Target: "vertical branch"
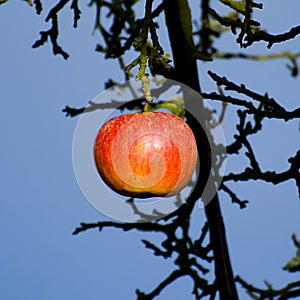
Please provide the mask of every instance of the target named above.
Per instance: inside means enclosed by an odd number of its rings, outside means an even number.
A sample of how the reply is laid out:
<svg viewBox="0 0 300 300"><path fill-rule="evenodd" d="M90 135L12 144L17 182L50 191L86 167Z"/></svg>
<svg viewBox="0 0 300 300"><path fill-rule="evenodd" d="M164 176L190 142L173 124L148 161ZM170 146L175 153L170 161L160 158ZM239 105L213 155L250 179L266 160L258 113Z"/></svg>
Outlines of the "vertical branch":
<svg viewBox="0 0 300 300"><path fill-rule="evenodd" d="M165 18L172 50L173 56L173 60L175 68L175 79L187 85L195 90L200 92L200 86L198 78L198 72L197 67L196 60L194 56L194 50L185 33L179 16L180 13L177 1L181 0L164 0L165 12Z"/></svg>
<svg viewBox="0 0 300 300"><path fill-rule="evenodd" d="M214 256L216 283L219 290L220 300L230 300L238 299L238 297L233 273L227 244L225 228L218 198L217 193L214 198L205 206L205 210L209 225L210 241L211 246L213 250Z"/></svg>
<svg viewBox="0 0 300 300"><path fill-rule="evenodd" d="M209 26L209 5L210 0L202 0L201 3L201 8L202 14L201 18L202 26L200 32L201 42L200 40L201 48L202 52L204 56L208 56L212 54L210 53L209 52L209 51L211 47L210 36L211 30Z"/></svg>
<svg viewBox="0 0 300 300"><path fill-rule="evenodd" d="M195 51L191 42L191 37L186 36L186 30L184 30L180 17L179 4L177 3L185 1L188 6L187 0L164 0L166 25L167 25L175 69L175 79L187 85L200 93L200 85L198 75L197 63L194 55ZM210 240L214 255L216 283L217 282L221 300L238 299L226 240L225 229L219 205L218 195L217 194L205 208L207 218L210 232ZM191 119L187 118L187 121L193 130L195 134L201 162L201 173L199 176L203 182L208 178L210 171L210 147L206 136L204 130L199 130L199 124ZM204 118L204 107L202 102L196 103L188 97L185 101L186 109L197 113L197 118ZM204 188L204 185L196 186L194 197L200 198Z"/></svg>

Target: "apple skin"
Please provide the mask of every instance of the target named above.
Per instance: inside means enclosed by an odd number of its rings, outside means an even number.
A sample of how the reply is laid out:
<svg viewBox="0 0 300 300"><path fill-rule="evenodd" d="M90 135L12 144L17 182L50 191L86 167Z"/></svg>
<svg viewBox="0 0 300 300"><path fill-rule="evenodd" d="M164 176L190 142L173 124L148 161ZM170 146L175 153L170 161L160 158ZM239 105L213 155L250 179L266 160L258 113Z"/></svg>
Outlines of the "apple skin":
<svg viewBox="0 0 300 300"><path fill-rule="evenodd" d="M99 174L103 181L114 191L121 195L137 198L146 198L159 196L164 197L172 196L178 193L186 186L190 179L196 166L197 158L197 150L196 141L193 133L189 126L180 118L173 114L165 112L139 112L141 113L126 114L115 117L106 122L99 130L94 143L94 159Z"/></svg>

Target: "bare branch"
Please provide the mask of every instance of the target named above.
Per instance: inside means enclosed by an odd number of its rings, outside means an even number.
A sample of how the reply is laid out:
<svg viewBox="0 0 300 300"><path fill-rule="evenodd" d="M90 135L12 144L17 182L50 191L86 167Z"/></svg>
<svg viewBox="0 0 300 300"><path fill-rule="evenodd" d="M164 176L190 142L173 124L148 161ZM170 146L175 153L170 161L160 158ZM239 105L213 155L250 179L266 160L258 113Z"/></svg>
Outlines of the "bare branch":
<svg viewBox="0 0 300 300"><path fill-rule="evenodd" d="M54 56L59 54L62 55L64 59L68 59L69 55L68 53L67 53L59 46L57 41L59 33L58 26L58 19L57 15L60 10L70 1L68 0L61 0L51 9L47 17L46 18L46 22L50 21L51 19L52 23L52 24L51 28L47 31L41 31L40 34L41 38L35 42L32 46L32 48L36 48L42 46L48 39L49 38L52 44L53 48L52 47Z"/></svg>

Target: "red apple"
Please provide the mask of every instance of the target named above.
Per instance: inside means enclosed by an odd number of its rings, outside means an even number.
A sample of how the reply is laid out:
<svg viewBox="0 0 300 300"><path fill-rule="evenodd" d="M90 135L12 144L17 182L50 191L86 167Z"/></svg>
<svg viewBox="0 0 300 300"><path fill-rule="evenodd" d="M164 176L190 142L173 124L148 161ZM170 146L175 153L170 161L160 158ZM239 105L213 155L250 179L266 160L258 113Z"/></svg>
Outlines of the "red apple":
<svg viewBox="0 0 300 300"><path fill-rule="evenodd" d="M113 118L106 122L100 129L96 137L94 147L94 157L96 166L99 173L104 182L113 190L121 195L139 198L145 198L159 196L172 196L176 194L186 186L190 179L196 166L197 156L197 148L195 138L191 129L183 120L174 114L163 112L143 112L139 113L121 115Z"/></svg>

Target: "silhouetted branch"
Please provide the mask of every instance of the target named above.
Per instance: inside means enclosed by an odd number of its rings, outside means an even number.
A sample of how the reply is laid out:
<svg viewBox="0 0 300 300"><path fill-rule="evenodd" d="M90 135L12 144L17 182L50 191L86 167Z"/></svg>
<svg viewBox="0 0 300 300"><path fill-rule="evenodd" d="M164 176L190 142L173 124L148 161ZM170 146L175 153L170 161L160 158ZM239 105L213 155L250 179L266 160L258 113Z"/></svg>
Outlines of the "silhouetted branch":
<svg viewBox="0 0 300 300"><path fill-rule="evenodd" d="M241 44L242 47L247 47L251 45L255 42L264 41L268 43L266 48L271 48L273 44L282 42L293 39L300 34L300 25L293 27L287 32L280 34L274 35L258 29L258 26L260 26L260 23L251 19L251 10L250 6L252 1L246 0L246 14L244 22L238 18L234 19L229 17L222 17L214 10L210 8L209 12L219 23L226 27L230 27L233 33L236 34L237 32L237 28L241 29L240 34L236 41ZM250 27L254 25L254 29Z"/></svg>
<svg viewBox="0 0 300 300"><path fill-rule="evenodd" d="M99 30L103 38L105 45L103 46L99 44L97 45L96 50L97 51L105 53L105 58L115 58L119 57L132 47L138 38L140 32L143 27L145 19L135 19L135 14L131 6L135 3L128 4L124 3L124 8L118 3L110 3L106 1L98 1L94 0L90 3L96 6L95 30ZM109 29L104 26L101 21L101 9L106 6L110 11L110 16L114 16L113 23ZM151 20L152 20L159 16L163 10L163 4L159 4L151 13Z"/></svg>
<svg viewBox="0 0 300 300"><path fill-rule="evenodd" d="M237 39L237 43L239 43L242 47L243 45L243 40L245 35L248 36L251 34L251 24L252 6L252 0L245 0L245 5L244 18L243 25L241 28L240 34L239 35Z"/></svg>
<svg viewBox="0 0 300 300"><path fill-rule="evenodd" d="M242 173L236 174L231 173L224 176L223 181L230 181L228 180L238 181L261 180L272 183L276 185L277 184L294 178L298 187L299 196L300 194L300 149L294 157L289 158L288 161L290 164L290 168L284 172L278 173L273 171L269 171L263 172L257 169L246 168Z"/></svg>
<svg viewBox="0 0 300 300"><path fill-rule="evenodd" d="M238 140L240 146L244 145L247 150L247 152L245 152L245 156L249 159L251 167L255 170L256 170L260 171L260 167L259 164L256 159L251 145L250 144L247 139L248 134L252 131L253 132L251 123L245 123L246 117L246 111L242 111L238 110L238 115L241 121L236 127L238 131L238 135L235 135L236 140ZM250 128L251 131L249 131ZM248 128L248 132L247 131Z"/></svg>
<svg viewBox="0 0 300 300"><path fill-rule="evenodd" d="M263 104L263 106L256 108L252 102L228 96L223 95L213 92L209 94L204 92L202 95L205 99L217 100L246 108L245 112L249 114L258 115L264 117L271 118L282 119L286 121L297 118L300 118L300 107L292 111L287 111L272 98L267 95L269 94L261 95L250 90L242 83L240 86L230 81L225 77L221 77L214 73L208 70L208 73L216 83L219 86L225 86L225 90L234 91L238 93L243 94Z"/></svg>
<svg viewBox="0 0 300 300"><path fill-rule="evenodd" d="M180 13L179 2L171 0L164 0L165 8L166 23L173 55L176 80L185 84L196 91L201 92L198 75L197 64L192 37L192 32L185 30L186 23L182 21L183 17L180 18ZM227 244L224 225L217 195L205 206L205 213L209 224L211 247L214 257L214 263L216 280L219 293L221 300L238 298L233 276ZM192 129L195 135L201 163L200 176L201 180L197 181L197 186L193 191L192 197L199 198L203 191L202 181L207 182L207 176L211 170L211 165L209 147L206 134L199 130L199 124L192 118L187 117L187 122ZM198 106L197 116L205 121L203 104L200 100ZM188 105L193 106L187 100L186 105L188 111Z"/></svg>
<svg viewBox="0 0 300 300"><path fill-rule="evenodd" d="M211 92L213 93L202 93L202 95L204 99L217 100L235 105L246 108L250 111L255 111L255 107L252 102L236 98L229 96L221 95L215 92Z"/></svg>
<svg viewBox="0 0 300 300"><path fill-rule="evenodd" d="M242 59L257 61L257 62L262 61L274 59L287 58L290 62L291 63L287 65L287 67L290 71L292 76L295 77L298 75L299 71L299 67L297 61L297 60L300 56L300 52L294 53L292 53L289 51L280 52L271 54L261 55L254 55L242 53L238 53L220 52L219 51L214 53L210 56L213 58L220 59L233 59L237 58Z"/></svg>
<svg viewBox="0 0 300 300"><path fill-rule="evenodd" d="M219 15L217 13L214 9L210 8L209 10L209 14L215 18L218 22L224 26L229 27L231 27L231 30L233 34L236 34L237 32L237 28L243 28L243 22L238 18L234 19L230 17L222 17ZM252 20L250 20L249 23L249 25L254 26L260 26L260 23L256 21Z"/></svg>
<svg viewBox="0 0 300 300"><path fill-rule="evenodd" d="M274 289L271 284L265 281L266 287L265 289L256 287L248 283L239 276L237 276L236 281L241 284L241 286L245 289L249 296L253 299L270 300L268 299L277 300L285 300L294 298L298 298L300 295L300 281L291 282L284 287L279 289ZM296 255L293 259L289 261L283 269L291 272L295 272L300 271L300 241L298 241L295 234L293 234L292 237L293 242L297 249Z"/></svg>
<svg viewBox="0 0 300 300"><path fill-rule="evenodd" d="M85 107L79 108L79 109L68 107L70 106L65 106L65 108L61 110L63 111L61 112L65 112L67 114L64 116L69 117L67 116L74 117L78 115L83 113L85 109Z"/></svg>
<svg viewBox="0 0 300 300"><path fill-rule="evenodd" d="M186 275L186 271L182 270L175 270L165 279L151 292L147 294L144 293L138 290L136 290L136 293L138 297L137 299L140 300L150 300L159 295L163 289L173 282L177 280L179 278Z"/></svg>
<svg viewBox="0 0 300 300"><path fill-rule="evenodd" d="M73 27L77 29L78 21L80 18L81 12L78 6L78 0L73 0L71 6L72 11L73 9L74 15L74 20Z"/></svg>
<svg viewBox="0 0 300 300"><path fill-rule="evenodd" d="M146 240L142 240L143 244L144 243L146 248L153 250L154 255L157 256L161 256L166 259L167 258L169 258L172 254L173 253L172 249L168 249L167 251L164 251L160 249L156 246L150 242Z"/></svg>
<svg viewBox="0 0 300 300"><path fill-rule="evenodd" d="M201 299L209 295L212 297L209 299L214 299L217 289L216 289L215 285L208 284L207 280L199 277L198 273L194 270L188 265L179 269L175 270L166 278L151 292L147 294L136 289L136 292L138 296L138 300L150 300L157 296L168 286L175 281L181 277L185 276L189 276L193 281L193 285L194 285L192 294L193 293L197 299Z"/></svg>
<svg viewBox="0 0 300 300"><path fill-rule="evenodd" d="M260 130L262 129L262 117L260 116L254 116L254 125L253 125L249 122L246 123L246 115L245 111L237 110L237 114L239 118L239 122L236 126L237 130L238 130L239 134L234 135L235 140L232 144L227 146L227 153L230 154L234 154L232 153L238 154L243 145L243 138L245 138L250 135L252 135L256 133Z"/></svg>
<svg viewBox="0 0 300 300"><path fill-rule="evenodd" d="M83 113L93 112L93 111L105 109L118 109L121 111L125 109L125 108L130 109L140 109L143 107L142 104L143 99L136 99L136 100L120 102L121 101L111 100L111 102L103 103L95 103L91 101L89 103L87 107L83 107L78 109L76 108L72 108L68 106L64 106L66 107L61 111L66 113L66 117L71 116L69 117L74 117Z"/></svg>
<svg viewBox="0 0 300 300"><path fill-rule="evenodd" d="M43 9L42 4L40 0L35 0L33 1L36 11L36 13L39 14L41 13Z"/></svg>
<svg viewBox="0 0 300 300"><path fill-rule="evenodd" d="M204 0L202 1L201 2L201 13L202 13L201 17L201 21L202 29L201 27L198 33L201 38L199 43L200 43L197 48L201 48L201 53L204 57L208 57L217 51L212 46L214 39L211 38L211 35L213 35L217 33L213 31L210 26L209 20L209 16L210 0Z"/></svg>
<svg viewBox="0 0 300 300"><path fill-rule="evenodd" d="M51 9L46 18L46 22L47 22L51 20L52 22L52 27L47 31L41 31L40 34L40 39L35 42L32 46L34 48L40 47L41 46L50 39L51 42L53 47L53 54L55 55L59 54L63 56L64 59L67 59L70 55L64 51L58 44L57 41L59 32L58 27L58 19L57 15L60 10L70 1L68 0L61 0Z"/></svg>
<svg viewBox="0 0 300 300"><path fill-rule="evenodd" d="M223 182L220 187L220 189L224 191L231 197L232 203L237 203L240 207L242 209L247 207L247 203L249 203L249 201L247 200L240 200L235 193L230 190Z"/></svg>
<svg viewBox="0 0 300 300"><path fill-rule="evenodd" d="M103 228L112 227L122 229L122 230L127 231L135 229L142 231L152 232L154 231L158 231L162 232L167 233L169 229L168 228L167 226L149 222L147 223L119 223L111 221L107 221L107 222L103 221L105 222L89 223L81 223L79 228L78 226L75 230L74 229L73 235L77 235L79 233L92 229L97 229L101 232Z"/></svg>
<svg viewBox="0 0 300 300"><path fill-rule="evenodd" d="M147 248L153 250L155 255L165 258L169 258L175 252L177 255L175 262L179 269L174 271L151 292L147 294L137 291L138 299L152 299L159 294L166 286L183 276L189 276L193 281L194 285L193 292L198 300L207 295L214 295L218 288L214 285L209 285L206 279L203 279L198 273L198 271L204 274L208 272L208 269L204 267L197 261L197 257L207 260L208 262L212 261L212 257L208 257L207 254L212 249L205 247L201 247L208 229L208 224L206 223L203 228L198 239L193 242L188 235L189 221L189 217L188 215L184 222L175 226L173 222L166 224L159 224L159 222L137 223L119 223L107 221L108 222L86 223L81 223L79 227L74 230L73 234L75 235L81 232L92 229L98 229L100 232L102 229L111 227L121 229L125 231L133 230L133 229L146 232L160 232L166 234L166 239L160 243L165 250L161 249L152 243L146 240L141 240ZM178 238L175 234L176 228L181 228L182 236Z"/></svg>
<svg viewBox="0 0 300 300"><path fill-rule="evenodd" d="M252 286L254 285L249 284L239 276L236 276L236 281L241 284L242 287L247 291L248 295L252 297L252 299L269 300L269 299L278 300L285 300L300 297L300 281L293 282L288 284L284 287L280 289L273 289L271 285L267 283L266 282L267 288L263 289Z"/></svg>
<svg viewBox="0 0 300 300"><path fill-rule="evenodd" d="M243 94L249 97L262 103L268 107L272 107L280 111L284 111L284 108L277 103L274 99L275 98L270 98L267 93L265 95L261 95L248 89L244 84L238 85L230 81L225 77L222 77L211 71L208 71L209 76L215 81L218 86L225 86L225 90L232 91L234 91L240 94Z"/></svg>
<svg viewBox="0 0 300 300"><path fill-rule="evenodd" d="M280 34L275 35L268 33L264 31L259 31L255 32L250 36L247 37L247 42L248 40L247 46L249 46L255 42L262 41L268 42L267 48L271 48L275 43L280 43L289 40L293 39L298 35L300 34L300 25L297 26L293 27L288 31L288 32Z"/></svg>
<svg viewBox="0 0 300 300"><path fill-rule="evenodd" d="M292 272L292 273L300 271L300 240L297 240L296 234L294 232L292 235L292 240L296 249L296 254L283 268L283 270L287 270L288 272Z"/></svg>

